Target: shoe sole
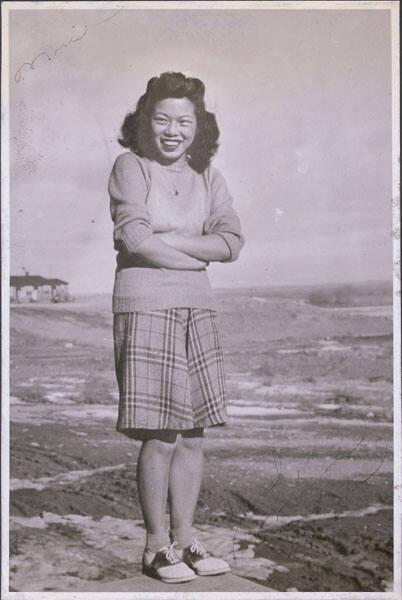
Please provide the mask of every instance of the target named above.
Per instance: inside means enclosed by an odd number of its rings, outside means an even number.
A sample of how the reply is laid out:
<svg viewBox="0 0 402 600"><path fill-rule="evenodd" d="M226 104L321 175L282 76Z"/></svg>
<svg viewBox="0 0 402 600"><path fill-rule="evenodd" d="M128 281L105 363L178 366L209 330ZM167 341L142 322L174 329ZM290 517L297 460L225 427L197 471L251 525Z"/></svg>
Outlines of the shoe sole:
<svg viewBox="0 0 402 600"><path fill-rule="evenodd" d="M211 572L204 572L197 570L193 567L191 567L195 572L198 576L215 576L225 574L230 572L231 570L230 568L225 570L219 570Z"/></svg>

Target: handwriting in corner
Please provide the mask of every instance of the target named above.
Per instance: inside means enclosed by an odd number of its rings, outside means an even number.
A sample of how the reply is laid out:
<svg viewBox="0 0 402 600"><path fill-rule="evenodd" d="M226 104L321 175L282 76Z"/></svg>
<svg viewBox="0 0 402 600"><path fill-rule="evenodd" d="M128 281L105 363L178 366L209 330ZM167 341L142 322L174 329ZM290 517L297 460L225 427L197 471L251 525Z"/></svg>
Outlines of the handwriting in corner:
<svg viewBox="0 0 402 600"><path fill-rule="evenodd" d="M89 30L88 26L84 24L84 32L77 37L71 39L67 42L58 47L50 55L48 52L44 51L35 56L33 60L29 62L25 62L20 66L16 72L14 77L14 81L18 84L21 80L23 75L24 70L28 67L32 70L36 69L36 64L39 59L44 56L46 57L48 61L52 61L62 50L68 47L72 44L76 43L82 40L87 34ZM100 21L95 24L99 25L109 21L118 15L124 8L120 8L107 18Z"/></svg>

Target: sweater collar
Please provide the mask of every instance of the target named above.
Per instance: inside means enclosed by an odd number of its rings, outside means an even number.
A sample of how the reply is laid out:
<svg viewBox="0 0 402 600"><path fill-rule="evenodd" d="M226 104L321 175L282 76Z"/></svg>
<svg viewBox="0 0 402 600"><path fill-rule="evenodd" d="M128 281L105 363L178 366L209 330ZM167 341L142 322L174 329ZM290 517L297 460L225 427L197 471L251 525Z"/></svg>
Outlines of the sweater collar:
<svg viewBox="0 0 402 600"><path fill-rule="evenodd" d="M174 172L178 173L182 172L188 168L189 166L187 160L179 164L174 163L169 165L164 165L155 160L151 161L164 171Z"/></svg>

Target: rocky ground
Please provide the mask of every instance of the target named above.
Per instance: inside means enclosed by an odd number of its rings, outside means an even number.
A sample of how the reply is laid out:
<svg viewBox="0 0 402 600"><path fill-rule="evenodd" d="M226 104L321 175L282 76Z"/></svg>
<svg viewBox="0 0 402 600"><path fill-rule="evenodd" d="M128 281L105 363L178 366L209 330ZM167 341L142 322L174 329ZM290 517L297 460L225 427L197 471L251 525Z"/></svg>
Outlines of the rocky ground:
<svg viewBox="0 0 402 600"><path fill-rule="evenodd" d="M374 296L368 306L313 306L300 297L273 296L258 290L220 295L222 340L225 348L230 420L228 426L207 431L204 483L196 515L198 534L213 552L227 558L236 574L280 591L382 591L392 589L393 547L392 468L392 307L376 304ZM114 432L116 401L109 306L101 302L75 303L70 305L13 307L11 321L11 415L10 586L15 591L73 590L90 581L108 582L139 574L144 535L136 488L135 468L139 445Z"/></svg>

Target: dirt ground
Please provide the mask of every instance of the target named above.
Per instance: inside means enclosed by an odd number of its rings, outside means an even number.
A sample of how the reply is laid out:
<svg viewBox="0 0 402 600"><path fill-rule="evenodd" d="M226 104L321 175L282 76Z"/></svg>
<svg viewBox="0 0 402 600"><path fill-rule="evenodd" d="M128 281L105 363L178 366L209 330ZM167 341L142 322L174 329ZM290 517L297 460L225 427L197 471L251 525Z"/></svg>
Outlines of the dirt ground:
<svg viewBox="0 0 402 600"><path fill-rule="evenodd" d="M385 292L369 294L370 302L350 302L350 306L315 306L299 293L273 295L258 289L219 294L221 334L225 350L230 419L227 426L208 430L205 442L205 477L195 519L199 536L214 553L230 561L234 573L280 591L391 591L393 563L392 396L392 307L384 302ZM136 488L136 461L139 445L115 432L117 390L114 377L109 298L65 305L12 307L11 320L11 492L10 501L11 589L15 591L75 590L84 581L111 581L139 574L144 535Z"/></svg>

